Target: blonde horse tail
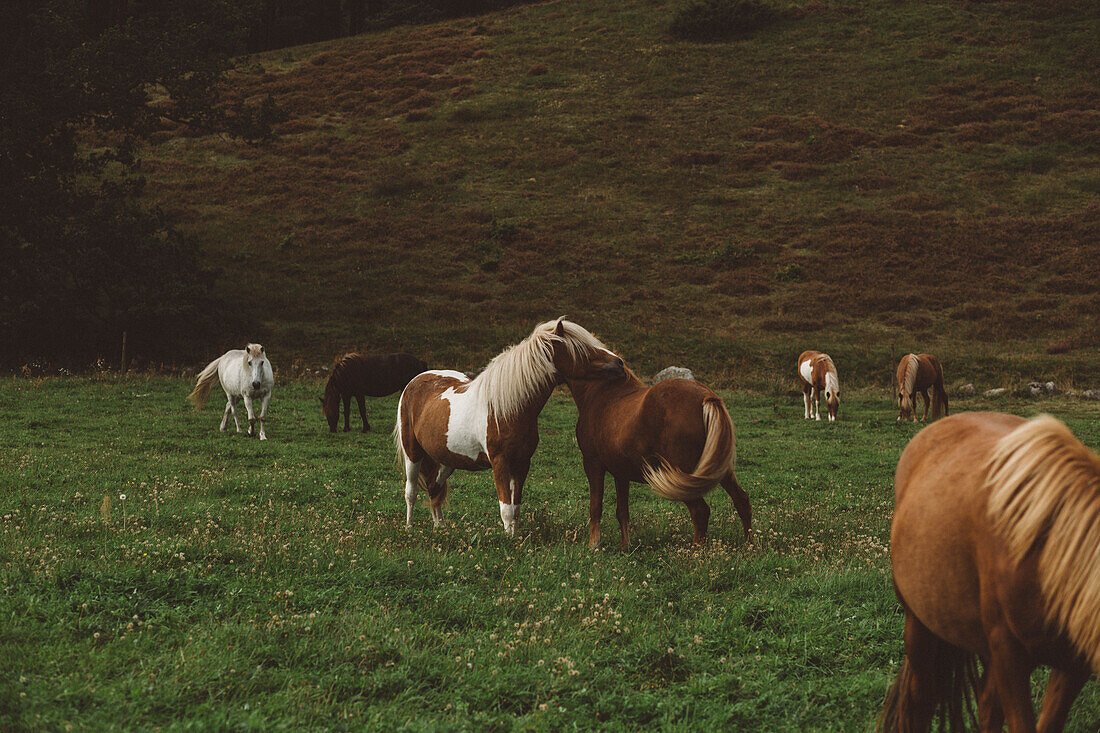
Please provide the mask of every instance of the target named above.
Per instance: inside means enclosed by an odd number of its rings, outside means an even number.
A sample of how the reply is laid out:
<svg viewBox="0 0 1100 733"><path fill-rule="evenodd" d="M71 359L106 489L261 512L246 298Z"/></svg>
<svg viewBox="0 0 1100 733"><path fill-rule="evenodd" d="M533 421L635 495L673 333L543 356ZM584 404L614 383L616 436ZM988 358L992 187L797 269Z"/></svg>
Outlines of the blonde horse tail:
<svg viewBox="0 0 1100 733"><path fill-rule="evenodd" d="M933 718L938 714L941 722L940 730L965 732L976 723L973 705L979 678L975 655L935 638L932 664L936 670L932 680L918 680L909 659L905 659L888 693L876 724L876 733L896 733L903 730L930 730ZM920 699L913 693L916 689L924 699ZM923 722L924 728L918 727Z"/></svg>
<svg viewBox="0 0 1100 733"><path fill-rule="evenodd" d="M218 357L207 365L198 375L196 386L188 396L188 401L190 401L196 410L201 409L205 404L214 385L219 380L218 369L222 357Z"/></svg>
<svg viewBox="0 0 1100 733"><path fill-rule="evenodd" d="M734 427L725 405L720 398L714 396L705 398L702 404L703 419L706 435L702 452L695 468L690 474L673 467L666 459L661 458L656 468L646 463L643 467L643 478L658 495L673 501L690 501L700 498L714 488L727 473L733 473L736 454Z"/></svg>
<svg viewBox="0 0 1100 733"><path fill-rule="evenodd" d="M999 440L988 465L985 486L988 493L987 513L999 535L1005 540L1010 558L1016 562L1038 550L1038 574L1045 615L1050 626L1063 630L1080 652L1090 660L1093 669L1100 669L1100 554L1095 551L1100 543L1100 459L1056 419L1045 414L1026 422Z"/></svg>

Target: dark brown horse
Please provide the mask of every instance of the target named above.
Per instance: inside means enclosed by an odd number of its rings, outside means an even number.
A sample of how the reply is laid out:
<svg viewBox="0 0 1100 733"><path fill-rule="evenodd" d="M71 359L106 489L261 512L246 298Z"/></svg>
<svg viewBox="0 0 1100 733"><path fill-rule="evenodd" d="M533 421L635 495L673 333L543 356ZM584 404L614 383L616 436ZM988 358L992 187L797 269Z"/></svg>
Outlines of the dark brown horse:
<svg viewBox="0 0 1100 733"><path fill-rule="evenodd" d="M370 428L365 409L365 396L378 397L386 396L402 390L412 378L426 370L428 366L423 361L407 353L398 353L366 356L356 353L348 353L337 360L320 401L331 432L336 432L340 413L340 401L344 402L344 432L350 431L350 403L352 396L356 399L363 424L363 432L368 432Z"/></svg>
<svg viewBox="0 0 1100 733"><path fill-rule="evenodd" d="M1008 414L971 412L948 418L923 429L907 446L897 466L890 551L896 592L905 612L905 658L879 720L879 731L926 732L937 714L950 729L963 731L972 694L977 696L980 731L1000 731L1006 722L1011 733L1062 730L1071 705L1091 672L1100 671L1100 460L1055 419L1045 415L1029 421ZM1037 728L1032 704L1030 675L1037 666L1052 667ZM976 657L982 660L983 673L977 674Z"/></svg>
<svg viewBox="0 0 1100 733"><path fill-rule="evenodd" d="M931 407L933 419L949 414L948 399L944 388L942 368L936 357L930 354L909 354L901 358L896 373L898 388L899 421L912 419L916 421L916 394L920 393L924 402L924 412L921 421L928 417L930 403L928 389L932 389Z"/></svg>
<svg viewBox="0 0 1100 733"><path fill-rule="evenodd" d="M631 370L624 368L621 374L602 373L566 379L578 409L577 438L590 488L590 548L599 545L605 473L613 475L616 489L616 514L620 528L621 545L625 550L629 543L629 487L631 482L648 483L655 492L669 500L685 502L694 526L694 544L704 544L711 512L703 497L720 483L732 498L747 537L751 530L751 505L734 474L735 446L733 425L722 399L694 379L666 379L649 388Z"/></svg>
<svg viewBox="0 0 1100 733"><path fill-rule="evenodd" d="M458 371L432 370L415 377L402 393L393 437L405 470L406 522L410 526L419 485L427 489L433 520L437 525L443 521L442 505L449 491L448 477L455 470L492 470L503 526L507 534L514 534L525 481L538 441L538 416L556 385L566 378L596 377L605 373L622 375L622 363L585 329L561 318L538 325L529 337L498 355L473 379Z"/></svg>

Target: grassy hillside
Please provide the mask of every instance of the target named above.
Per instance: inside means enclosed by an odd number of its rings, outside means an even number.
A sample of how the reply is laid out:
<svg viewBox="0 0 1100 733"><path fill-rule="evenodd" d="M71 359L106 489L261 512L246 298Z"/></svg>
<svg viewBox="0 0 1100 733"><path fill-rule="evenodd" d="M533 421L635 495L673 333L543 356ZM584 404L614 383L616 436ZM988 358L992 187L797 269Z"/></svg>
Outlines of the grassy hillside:
<svg viewBox="0 0 1100 733"><path fill-rule="evenodd" d="M1035 2L812 2L786 8L782 22L743 41L712 43L677 41L666 31L678 3L642 0L607 3L559 0L444 24L396 30L248 58L232 81L232 96L272 95L290 113L277 141L259 148L167 131L147 154L151 198L184 219L245 306L261 310L269 349L279 366L322 364L344 348L407 349L435 364L475 368L541 321L564 313L602 335L644 374L676 362L721 385L760 385L793 375L793 359L806 347L829 350L845 378L884 384L901 354L922 349L940 354L949 376L991 385L1043 377L1089 385L1097 356L1100 261L1100 5L1086 0Z"/></svg>
<svg viewBox="0 0 1100 733"><path fill-rule="evenodd" d="M217 433L218 404L193 413L183 400L191 384L175 378L0 380L0 730L280 730L561 730L606 724L613 730L869 731L901 659L903 618L891 586L887 553L894 463L918 425L896 425L890 404L872 397L847 400L837 423L806 423L798 400L737 393L724 394L738 429L738 477L753 501L755 541L746 546L728 496L713 493L709 547L692 551L686 510L636 486L631 497L632 547L619 551L613 492L607 494L602 548L587 548L588 491L573 437L575 410L568 395L554 395L540 419L541 436L514 538L504 536L490 475L456 472L446 526L433 531L425 500L419 501L412 530L405 529L401 476L387 431L329 435L315 401L320 385L303 381L277 387L266 442ZM1087 445L1100 446L1096 404L1050 400L1040 407L1064 418ZM1100 729L1100 687L1091 680L1075 706L1067 731L1086 733ZM368 404L376 427L394 419L396 396ZM997 409L1034 415L1035 404L997 401ZM981 399L956 403L956 409L989 409Z"/></svg>

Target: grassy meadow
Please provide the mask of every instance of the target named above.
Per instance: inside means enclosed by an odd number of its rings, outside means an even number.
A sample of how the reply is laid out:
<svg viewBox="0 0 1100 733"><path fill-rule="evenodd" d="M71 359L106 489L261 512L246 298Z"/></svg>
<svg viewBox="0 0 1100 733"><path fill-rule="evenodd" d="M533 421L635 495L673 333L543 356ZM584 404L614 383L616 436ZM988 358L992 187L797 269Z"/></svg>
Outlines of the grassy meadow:
<svg viewBox="0 0 1100 733"><path fill-rule="evenodd" d="M587 489L573 437L575 410L566 392L554 395L540 420L541 436L514 538L503 535L489 474L455 474L447 525L434 530L422 498L412 530L404 527L404 499L389 433L397 398L370 400L371 433L330 434L318 410L316 381L278 382L265 443L217 431L218 401L196 414L184 402L190 383L173 377L104 376L0 380L0 730L207 729L559 730L569 728L782 731L868 731L902 654L902 617L890 584L887 549L893 466L917 426L897 424L887 394L850 389L837 424L803 422L801 400L787 393L724 392L737 428L740 480L754 503L756 540L747 546L725 493L712 494L711 543L692 550L687 512L636 487L632 494L633 542L627 552L619 550L613 491L607 497L602 548L587 549ZM999 409L1028 415L1046 410L1061 417L1094 449L1100 446L1100 406L1067 400L995 401L956 401L955 409ZM1078 701L1069 730L1083 733L1100 727L1100 689L1091 681Z"/></svg>

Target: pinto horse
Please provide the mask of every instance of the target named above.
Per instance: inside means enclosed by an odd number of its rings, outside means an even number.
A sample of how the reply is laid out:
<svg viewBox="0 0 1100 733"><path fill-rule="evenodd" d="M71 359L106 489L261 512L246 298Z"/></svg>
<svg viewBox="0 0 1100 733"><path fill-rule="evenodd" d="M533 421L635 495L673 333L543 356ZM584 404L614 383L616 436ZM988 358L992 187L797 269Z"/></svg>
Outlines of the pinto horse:
<svg viewBox="0 0 1100 733"><path fill-rule="evenodd" d="M231 350L211 362L199 373L195 387L188 397L197 411L204 405L215 382L219 381L227 397L227 402L219 429L225 432L229 415L233 417L237 433L241 430L237 413L237 403L242 400L246 408L249 425L248 436L254 437L257 416L254 412L253 400L261 399L261 408L258 416L260 440L266 440L265 427L267 406L271 398L274 380L272 368L262 345L250 343L242 350Z"/></svg>
<svg viewBox="0 0 1100 733"><path fill-rule="evenodd" d="M629 546L629 487L631 482L648 483L658 496L686 503L694 528L693 544L704 544L711 512L703 496L720 483L733 500L747 538L751 536L751 505L734 474L735 448L734 427L723 401L712 391L693 379L665 379L650 388L624 366L620 373L603 371L565 378L578 409L576 435L590 489L589 548L595 548L600 540L605 474L610 472L616 484L616 511L623 550Z"/></svg>
<svg viewBox="0 0 1100 733"><path fill-rule="evenodd" d="M879 719L878 731L928 731L936 714L952 729L963 730L964 718L974 716L970 699L976 693L981 730L1037 731L1030 689L1030 673L1041 664L1052 668L1037 727L1041 732L1061 731L1073 701L1092 672L1100 671L1100 459L1056 419L1044 415L1029 421L1001 413L970 413L954 416L923 429L906 447L897 466L891 544L894 586L905 613L905 658ZM978 676L974 658L981 658L984 672Z"/></svg>
<svg viewBox="0 0 1100 733"><path fill-rule="evenodd" d="M365 396L382 397L402 390L414 376L427 370L427 365L419 359L407 353L398 353L365 356L357 353L348 353L337 360L325 388L324 396L320 398L323 413L332 433L337 431L342 400L344 415L344 432L350 432L350 404L353 396L356 400L363 423L363 433L369 432L370 428L365 409Z"/></svg>
<svg viewBox="0 0 1100 733"><path fill-rule="evenodd" d="M925 420L928 416L930 402L928 392L929 387L933 392L931 402L933 420L949 414L948 399L943 384L943 374L941 366L936 357L930 354L908 354L901 359L897 368L898 398L899 412L898 421L915 419L916 394L920 393L924 402L924 413L920 421Z"/></svg>
<svg viewBox="0 0 1100 733"><path fill-rule="evenodd" d="M410 527L419 482L426 488L435 525L443 521L442 505L449 491L448 477L455 470L492 470L504 530L513 535L524 484L538 440L537 418L556 385L566 378L579 378L608 372L622 375L622 361L605 349L595 337L579 325L563 319L539 324L528 338L497 355L473 380L460 371L430 370L412 379L401 394L394 434L395 445L404 464L407 523Z"/></svg>
<svg viewBox="0 0 1100 733"><path fill-rule="evenodd" d="M838 375L834 364L830 356L819 351L807 350L800 355L797 362L797 369L804 395L805 419L815 418L820 421L819 403L821 395L825 397L829 421L836 421L840 401Z"/></svg>

